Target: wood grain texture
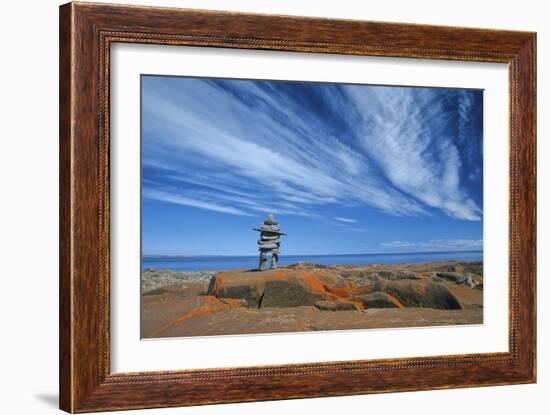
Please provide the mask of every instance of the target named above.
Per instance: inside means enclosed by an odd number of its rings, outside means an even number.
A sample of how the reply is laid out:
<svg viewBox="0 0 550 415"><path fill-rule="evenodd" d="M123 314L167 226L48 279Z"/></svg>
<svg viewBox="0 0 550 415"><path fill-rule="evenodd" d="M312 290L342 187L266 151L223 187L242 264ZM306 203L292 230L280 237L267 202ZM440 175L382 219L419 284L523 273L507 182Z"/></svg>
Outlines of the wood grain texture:
<svg viewBox="0 0 550 415"><path fill-rule="evenodd" d="M259 15L81 3L70 3L60 8L60 407L69 412L80 412L326 396L535 382L536 370L535 296L536 242L536 174L535 170L536 132L536 37L533 33L401 24ZM509 63L510 72L510 315L509 352L420 358L298 364L294 365L143 373L110 373L109 312L109 228L109 89L110 45L115 42L140 43L255 49Z"/></svg>

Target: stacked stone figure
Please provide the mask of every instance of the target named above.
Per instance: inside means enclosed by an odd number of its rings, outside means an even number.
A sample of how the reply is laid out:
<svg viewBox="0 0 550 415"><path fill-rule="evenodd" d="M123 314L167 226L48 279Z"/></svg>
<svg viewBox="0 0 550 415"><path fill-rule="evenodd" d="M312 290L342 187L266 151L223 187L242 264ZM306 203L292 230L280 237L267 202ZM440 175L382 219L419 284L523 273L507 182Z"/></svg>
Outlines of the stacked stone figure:
<svg viewBox="0 0 550 415"><path fill-rule="evenodd" d="M253 229L260 232L260 238L258 241L259 250L260 252L259 269L263 271L267 269L268 258L268 254L271 254L271 268L276 268L280 251L280 235L288 235L285 233L280 231L280 226L273 216L274 215L269 214L262 224L260 228L255 228Z"/></svg>

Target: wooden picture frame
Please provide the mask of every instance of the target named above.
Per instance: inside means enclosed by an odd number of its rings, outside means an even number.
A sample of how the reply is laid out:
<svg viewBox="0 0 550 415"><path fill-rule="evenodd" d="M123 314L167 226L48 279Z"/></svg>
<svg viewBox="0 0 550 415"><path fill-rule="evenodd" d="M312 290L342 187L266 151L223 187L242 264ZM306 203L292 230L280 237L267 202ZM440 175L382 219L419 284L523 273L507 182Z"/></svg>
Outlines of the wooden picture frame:
<svg viewBox="0 0 550 415"><path fill-rule="evenodd" d="M328 396L526 383L536 381L536 279L536 34L525 32L233 13L99 4L69 3L60 7L60 408L69 412L83 412ZM510 144L509 321L509 352L412 358L294 364L276 366L135 373L110 373L109 274L110 255L109 186L109 78L110 46L116 42L270 50L505 63L509 65Z"/></svg>

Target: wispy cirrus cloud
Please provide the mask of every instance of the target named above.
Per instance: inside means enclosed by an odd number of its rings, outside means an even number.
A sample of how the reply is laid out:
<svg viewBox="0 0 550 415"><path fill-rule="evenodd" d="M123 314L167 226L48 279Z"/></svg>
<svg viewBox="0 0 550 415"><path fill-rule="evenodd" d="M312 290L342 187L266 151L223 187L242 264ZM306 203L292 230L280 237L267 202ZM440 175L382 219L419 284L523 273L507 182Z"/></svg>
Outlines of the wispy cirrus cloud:
<svg viewBox="0 0 550 415"><path fill-rule="evenodd" d="M351 218L339 217L334 217L334 219L340 222L347 223L357 223L357 220Z"/></svg>
<svg viewBox="0 0 550 415"><path fill-rule="evenodd" d="M455 219L477 221L481 219L482 209L473 199L463 181L463 170L468 168L469 161L462 158L462 146L472 146L471 142L460 142L470 131L472 97L466 91L465 96L424 88L389 88L324 84L310 84L187 78L143 77L143 135L144 197L237 215L249 215L260 212L319 217L318 208L325 206L369 207L394 216L424 216L439 212ZM354 219L337 216L333 220L351 224ZM481 150L473 145L471 158Z"/></svg>
<svg viewBox="0 0 550 415"><path fill-rule="evenodd" d="M461 169L465 167L459 151L458 141L465 139L463 131L470 115L471 99L466 91L456 92L454 112L448 109L450 104L444 96L412 88L389 89L379 88L363 89L346 86L345 90L356 104L354 108L382 108L382 111L357 111L358 125L361 130L361 142L366 153L372 157L393 186L423 205L438 209L450 216L457 219L476 221L481 219L482 211L461 186L460 179ZM466 147L471 151L479 151L474 142Z"/></svg>
<svg viewBox="0 0 550 415"><path fill-rule="evenodd" d="M242 210L229 206L218 205L218 204L207 202L203 200L190 198L179 195L171 192L160 191L149 189L143 191L142 196L147 199L152 199L181 205L188 206L214 211L238 215L248 216L250 214Z"/></svg>

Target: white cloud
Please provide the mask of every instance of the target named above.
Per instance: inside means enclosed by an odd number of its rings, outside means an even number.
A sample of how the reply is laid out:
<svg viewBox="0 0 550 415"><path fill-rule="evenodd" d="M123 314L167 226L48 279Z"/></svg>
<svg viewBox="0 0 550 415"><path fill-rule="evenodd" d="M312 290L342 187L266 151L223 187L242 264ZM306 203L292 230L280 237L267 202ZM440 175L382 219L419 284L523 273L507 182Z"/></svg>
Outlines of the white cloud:
<svg viewBox="0 0 550 415"><path fill-rule="evenodd" d="M193 206L235 214L249 214L253 211L315 216L315 207L325 205L370 206L389 214L402 216L429 215L427 208L439 209L451 217L466 220L481 220L481 209L460 189L459 172L461 162L458 152L447 137L441 136L436 140L426 135L426 116L420 113L423 103L404 93L384 93L382 88L368 88L369 94L358 93L357 88L347 90L348 99L362 115L360 121L348 123L362 136L360 146L354 147L327 130L326 119L305 110L287 94L282 94L267 83L263 88L252 82L240 81L237 94L206 80L176 78L168 85L165 78L146 78L143 90L144 132L144 164L163 168L171 178L209 190L204 192L186 190L185 194L177 193L170 199L177 203ZM434 118L438 110L435 104L427 118ZM326 100L337 109L337 99ZM467 101L460 110L467 114ZM167 190L150 184L152 190Z"/></svg>
<svg viewBox="0 0 550 415"><path fill-rule="evenodd" d="M341 217L334 217L335 220L345 223L357 223L357 220L349 218Z"/></svg>
<svg viewBox="0 0 550 415"><path fill-rule="evenodd" d="M408 247L415 246L415 244L410 242L397 241L393 241L393 242L382 243L381 246L384 247L392 247L390 248L397 247Z"/></svg>
<svg viewBox="0 0 550 415"><path fill-rule="evenodd" d="M472 221L481 220L482 211L465 193L460 186L460 171L462 163L458 149L447 131L448 125L442 102L435 101L429 96L416 93L414 88L391 89L381 88L364 89L345 87L348 94L356 103L358 108L378 108L383 110L363 111L359 115L363 122L358 124L362 132L362 143L366 152L378 163L391 183L398 189L413 198L430 207L439 209L453 218ZM471 103L461 100L460 109L461 118L465 117Z"/></svg>
<svg viewBox="0 0 550 415"><path fill-rule="evenodd" d="M142 195L145 199L156 200L176 204L200 208L208 210L239 215L249 216L249 213L233 207L231 206L223 206L199 200L192 199L174 194L161 191L151 190L145 190Z"/></svg>

